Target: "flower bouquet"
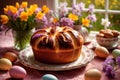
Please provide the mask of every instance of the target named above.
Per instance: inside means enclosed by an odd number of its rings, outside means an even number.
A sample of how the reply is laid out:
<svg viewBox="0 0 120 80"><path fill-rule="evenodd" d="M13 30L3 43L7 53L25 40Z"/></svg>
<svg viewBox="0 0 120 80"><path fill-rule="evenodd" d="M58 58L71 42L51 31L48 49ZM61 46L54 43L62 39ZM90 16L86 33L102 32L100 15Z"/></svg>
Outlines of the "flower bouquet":
<svg viewBox="0 0 120 80"><path fill-rule="evenodd" d="M59 13L57 16L56 14L52 15L51 22L53 25L60 26L67 26L71 27L76 30L80 32L83 36L83 38L87 39L85 38L86 36L86 31L89 32L86 30L82 28L85 27L88 29L91 27L92 27L92 23L96 21L96 15L92 12L94 12L94 5L91 4L86 12L83 12L84 9L85 11L85 4L83 3L82 2L75 5L74 4L71 10L69 10L68 6L67 8L67 3L65 1L64 3L60 3Z"/></svg>
<svg viewBox="0 0 120 80"><path fill-rule="evenodd" d="M30 5L28 8L28 3L26 2L22 2L20 5L18 2L14 5L16 6L11 5L7 5L4 9L4 14L0 16L1 19L0 19L2 23L2 25L6 26L7 30L6 31L10 30L11 29L12 29L14 38L15 38L15 47L21 50L22 49L23 49L29 44L33 29L37 28L35 27L40 27L37 25L44 25L44 27L47 23L47 20L46 15L49 11L49 8L45 5L41 8L39 8L37 4Z"/></svg>

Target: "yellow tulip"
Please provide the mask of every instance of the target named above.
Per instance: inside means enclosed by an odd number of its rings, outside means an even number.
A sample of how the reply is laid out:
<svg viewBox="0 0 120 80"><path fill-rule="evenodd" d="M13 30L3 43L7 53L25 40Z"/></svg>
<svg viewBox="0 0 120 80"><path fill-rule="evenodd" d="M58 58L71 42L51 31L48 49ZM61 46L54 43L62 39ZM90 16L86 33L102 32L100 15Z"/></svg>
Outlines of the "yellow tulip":
<svg viewBox="0 0 120 80"><path fill-rule="evenodd" d="M68 16L71 20L75 21L78 20L78 16L74 14L70 13Z"/></svg>
<svg viewBox="0 0 120 80"><path fill-rule="evenodd" d="M29 8L27 11L28 15L30 16L35 12L33 10Z"/></svg>
<svg viewBox="0 0 120 80"><path fill-rule="evenodd" d="M45 4L42 8L43 13L48 13L50 10Z"/></svg>
<svg viewBox="0 0 120 80"><path fill-rule="evenodd" d="M18 2L16 2L15 7L18 9L20 6Z"/></svg>
<svg viewBox="0 0 120 80"><path fill-rule="evenodd" d="M41 20L45 14L41 12L38 12L36 16L36 18Z"/></svg>
<svg viewBox="0 0 120 80"><path fill-rule="evenodd" d="M16 7L10 5L9 7L8 5L9 10L14 14L16 14L18 10L17 9Z"/></svg>
<svg viewBox="0 0 120 80"><path fill-rule="evenodd" d="M21 21L27 21L28 17L28 14L25 12L21 12L20 17Z"/></svg>
<svg viewBox="0 0 120 80"><path fill-rule="evenodd" d="M86 18L82 18L82 22L83 26L89 27L90 21L90 20Z"/></svg>
<svg viewBox="0 0 120 80"><path fill-rule="evenodd" d="M32 12L35 12L38 7L38 5L37 4L33 4L33 6L32 4L28 10Z"/></svg>
<svg viewBox="0 0 120 80"><path fill-rule="evenodd" d="M28 3L27 2L23 2L22 1L21 8L27 8Z"/></svg>
<svg viewBox="0 0 120 80"><path fill-rule="evenodd" d="M5 9L4 7L4 13L7 14L9 10L9 6L7 5Z"/></svg>
<svg viewBox="0 0 120 80"><path fill-rule="evenodd" d="M9 20L8 16L5 15L1 15L0 18L1 16L1 20L2 24L6 24Z"/></svg>

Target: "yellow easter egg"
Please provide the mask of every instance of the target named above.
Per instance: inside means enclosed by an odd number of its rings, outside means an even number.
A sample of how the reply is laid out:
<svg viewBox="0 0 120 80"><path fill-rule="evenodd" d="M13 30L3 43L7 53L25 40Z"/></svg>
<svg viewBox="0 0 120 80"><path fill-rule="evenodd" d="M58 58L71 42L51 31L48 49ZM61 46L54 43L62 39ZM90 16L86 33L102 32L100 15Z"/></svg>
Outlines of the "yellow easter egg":
<svg viewBox="0 0 120 80"><path fill-rule="evenodd" d="M0 70L10 70L11 66L12 68L12 63L9 59L5 58L1 58L0 61Z"/></svg>
<svg viewBox="0 0 120 80"><path fill-rule="evenodd" d="M101 78L101 72L97 69L91 69L87 70L84 76L85 80L100 80Z"/></svg>
<svg viewBox="0 0 120 80"><path fill-rule="evenodd" d="M101 58L105 58L109 56L109 52L105 47L99 46L97 48L96 46L94 53L95 51L96 56L100 57Z"/></svg>

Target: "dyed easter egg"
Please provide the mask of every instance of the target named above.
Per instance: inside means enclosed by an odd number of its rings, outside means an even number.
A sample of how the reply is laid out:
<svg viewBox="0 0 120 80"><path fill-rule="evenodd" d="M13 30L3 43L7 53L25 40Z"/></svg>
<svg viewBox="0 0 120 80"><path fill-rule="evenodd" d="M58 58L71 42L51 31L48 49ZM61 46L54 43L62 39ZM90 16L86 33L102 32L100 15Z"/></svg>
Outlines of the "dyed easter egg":
<svg viewBox="0 0 120 80"><path fill-rule="evenodd" d="M118 49L116 49L112 51L112 54L115 59L117 57L120 56L120 50Z"/></svg>
<svg viewBox="0 0 120 80"><path fill-rule="evenodd" d="M85 80L100 80L101 78L101 72L97 69L88 69L90 70L86 71L85 76L84 75Z"/></svg>
<svg viewBox="0 0 120 80"><path fill-rule="evenodd" d="M46 74L42 76L41 80L57 80L59 79L55 76L51 74Z"/></svg>
<svg viewBox="0 0 120 80"><path fill-rule="evenodd" d="M13 78L19 79L20 78L24 78L27 74L26 70L23 68L19 66L12 66L12 67L9 71L10 76Z"/></svg>
<svg viewBox="0 0 120 80"><path fill-rule="evenodd" d="M12 63L9 59L3 58L1 58L0 61L0 70L10 70L11 66L12 68Z"/></svg>
<svg viewBox="0 0 120 80"><path fill-rule="evenodd" d="M95 48L95 52L96 56L100 57L101 58L105 58L109 56L109 52L105 47L99 46Z"/></svg>
<svg viewBox="0 0 120 80"><path fill-rule="evenodd" d="M6 52L5 54L4 52L3 58L7 58L8 59L12 62L15 62L17 59L17 55L15 53L11 52Z"/></svg>

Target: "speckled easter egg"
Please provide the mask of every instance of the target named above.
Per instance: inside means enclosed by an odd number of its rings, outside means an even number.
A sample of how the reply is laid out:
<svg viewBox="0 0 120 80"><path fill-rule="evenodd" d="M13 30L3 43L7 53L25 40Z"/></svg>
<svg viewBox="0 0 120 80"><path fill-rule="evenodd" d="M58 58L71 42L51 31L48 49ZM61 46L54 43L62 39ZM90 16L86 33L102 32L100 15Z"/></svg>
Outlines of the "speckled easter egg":
<svg viewBox="0 0 120 80"><path fill-rule="evenodd" d="M55 76L51 74L46 74L42 76L41 80L57 80L59 79Z"/></svg>
<svg viewBox="0 0 120 80"><path fill-rule="evenodd" d="M4 52L3 58L7 58L8 59L12 62L15 62L17 59L17 55L13 52L6 52L5 54Z"/></svg>
<svg viewBox="0 0 120 80"><path fill-rule="evenodd" d="M118 49L116 49L112 51L112 53L113 57L117 57L120 56L120 50Z"/></svg>
<svg viewBox="0 0 120 80"><path fill-rule="evenodd" d="M27 74L26 70L22 67L18 66L12 66L12 67L9 71L10 76L13 78L19 79L20 78L24 78Z"/></svg>
<svg viewBox="0 0 120 80"><path fill-rule="evenodd" d="M109 56L109 52L105 47L99 46L95 48L95 51L94 51L97 56L101 58L105 58Z"/></svg>
<svg viewBox="0 0 120 80"><path fill-rule="evenodd" d="M101 72L97 69L91 69L87 70L84 76L85 80L100 80L101 78Z"/></svg>
<svg viewBox="0 0 120 80"><path fill-rule="evenodd" d="M0 61L0 70L10 70L11 66L12 68L12 63L9 59L3 58L1 58Z"/></svg>

